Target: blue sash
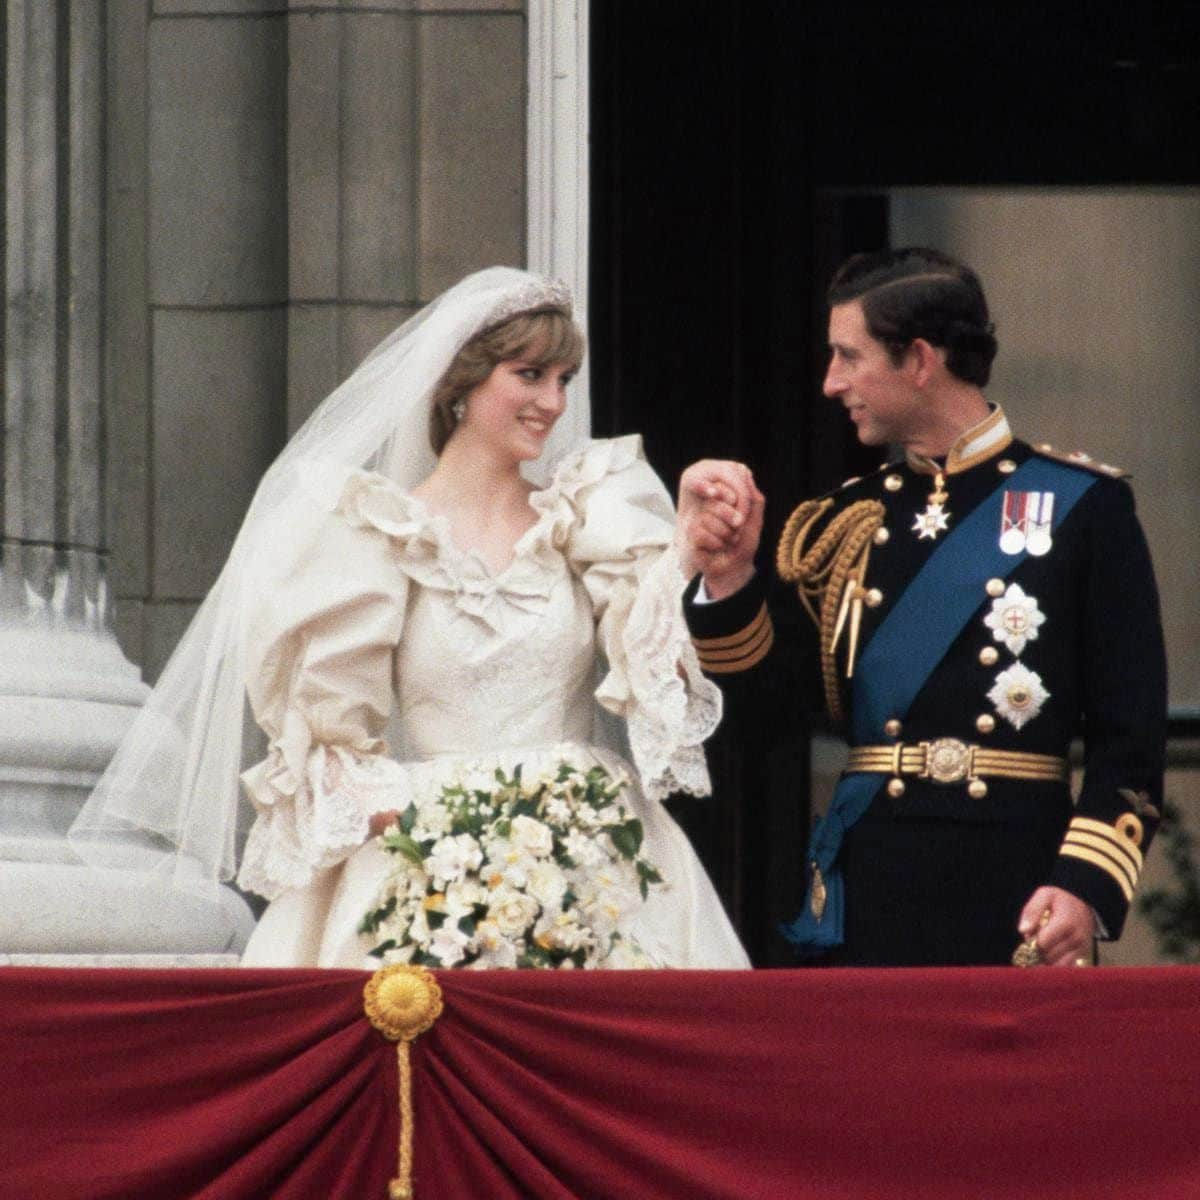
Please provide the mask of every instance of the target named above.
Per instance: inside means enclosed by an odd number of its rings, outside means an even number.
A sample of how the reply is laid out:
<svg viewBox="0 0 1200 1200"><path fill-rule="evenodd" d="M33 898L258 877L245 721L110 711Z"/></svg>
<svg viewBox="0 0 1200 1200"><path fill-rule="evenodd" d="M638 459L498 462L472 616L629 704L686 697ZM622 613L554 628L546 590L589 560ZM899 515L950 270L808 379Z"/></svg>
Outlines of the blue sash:
<svg viewBox="0 0 1200 1200"><path fill-rule="evenodd" d="M890 718L904 719L914 699L979 606L990 578L1006 578L1025 560L1027 552L1008 556L998 546L1004 493L1009 490L1054 492L1054 531L1097 478L1089 472L1033 456L953 529L902 593L869 642L856 667L853 685L852 745L878 744L887 740L882 726ZM813 828L807 860L823 879L826 897L820 921L812 914L813 871L802 909L793 922L780 928L801 954L817 954L842 943L844 924L844 882L837 861L844 834L865 814L887 776L881 773L855 772L841 777L827 813Z"/></svg>

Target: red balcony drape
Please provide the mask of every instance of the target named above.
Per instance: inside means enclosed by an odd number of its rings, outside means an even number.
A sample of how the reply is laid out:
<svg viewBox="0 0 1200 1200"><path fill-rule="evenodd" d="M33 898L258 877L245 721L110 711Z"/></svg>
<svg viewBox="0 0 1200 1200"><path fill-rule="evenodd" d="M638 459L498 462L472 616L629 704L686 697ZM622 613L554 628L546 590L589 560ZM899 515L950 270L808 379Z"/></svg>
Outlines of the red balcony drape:
<svg viewBox="0 0 1200 1200"><path fill-rule="evenodd" d="M416 1200L780 1200L784 1198L1171 1200L1200 1196L1200 971L1178 969L543 973L539 972L440 972L445 1013L412 1049ZM231 1200L384 1198L395 1171L398 1121L396 1050L371 1028L361 1010L365 974L342 971L67 970L0 968L0 1196L7 1200Z"/></svg>

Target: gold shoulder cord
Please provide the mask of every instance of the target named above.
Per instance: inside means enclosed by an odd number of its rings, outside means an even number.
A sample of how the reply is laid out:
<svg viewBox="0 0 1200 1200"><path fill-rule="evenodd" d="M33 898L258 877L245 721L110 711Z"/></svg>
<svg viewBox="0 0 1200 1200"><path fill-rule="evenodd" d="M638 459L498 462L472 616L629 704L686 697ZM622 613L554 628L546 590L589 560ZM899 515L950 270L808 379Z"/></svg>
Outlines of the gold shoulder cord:
<svg viewBox="0 0 1200 1200"><path fill-rule="evenodd" d="M836 649L849 616L850 629L845 678L853 676L863 601L868 594L864 586L873 536L883 523L885 512L882 502L871 500L857 501L838 513L810 547L805 546L816 523L833 505L831 498L803 502L787 520L777 550L777 571L786 582L796 584L799 598L819 631L822 673L826 702L832 720L844 719L836 660Z"/></svg>

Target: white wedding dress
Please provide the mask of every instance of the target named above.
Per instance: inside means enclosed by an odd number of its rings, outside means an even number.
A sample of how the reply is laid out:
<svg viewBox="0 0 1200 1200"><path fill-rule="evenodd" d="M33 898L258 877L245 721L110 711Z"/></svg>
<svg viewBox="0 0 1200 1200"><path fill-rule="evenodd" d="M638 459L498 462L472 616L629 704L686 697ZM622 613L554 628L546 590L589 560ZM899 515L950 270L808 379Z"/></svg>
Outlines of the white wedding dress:
<svg viewBox="0 0 1200 1200"><path fill-rule="evenodd" d="M453 544L446 521L380 475L359 471L321 482L314 466L314 488L335 486L340 498L286 576L266 579L250 630L249 695L255 716L272 741L267 759L242 776L257 814L244 851L239 882L271 900L243 956L243 965L378 967L356 930L393 862L368 836L369 816L429 796L461 770L523 767L528 777L561 761L625 769L641 786L628 798L646 828L642 854L659 869L665 881L622 927L655 967L734 968L750 964L689 841L659 802L673 790L707 795L709 784L702 744L720 718L720 694L700 671L681 613L682 578L673 546L674 515L669 497L632 437L591 443L562 462L549 486L530 498L539 519L517 543L512 563L498 575ZM611 733L623 723L632 770Z"/></svg>

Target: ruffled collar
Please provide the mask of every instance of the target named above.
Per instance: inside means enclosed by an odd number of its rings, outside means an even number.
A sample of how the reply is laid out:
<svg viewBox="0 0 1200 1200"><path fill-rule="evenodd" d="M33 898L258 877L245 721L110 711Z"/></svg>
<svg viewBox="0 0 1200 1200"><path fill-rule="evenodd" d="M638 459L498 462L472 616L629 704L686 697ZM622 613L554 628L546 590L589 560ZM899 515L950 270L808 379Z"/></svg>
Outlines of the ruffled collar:
<svg viewBox="0 0 1200 1200"><path fill-rule="evenodd" d="M420 585L452 594L456 609L481 620L498 633L504 630L514 610L530 613L541 612L566 568L564 549L578 517L577 498L581 491L633 462L642 453L640 436L632 435L616 439L595 440L568 454L559 462L547 487L531 492L529 504L538 515L534 523L514 544L511 562L495 574L476 552L459 548L453 539L447 517L431 512L422 501L379 473L360 470L349 474L335 510L354 527L374 528L387 535L395 549L401 569Z"/></svg>

